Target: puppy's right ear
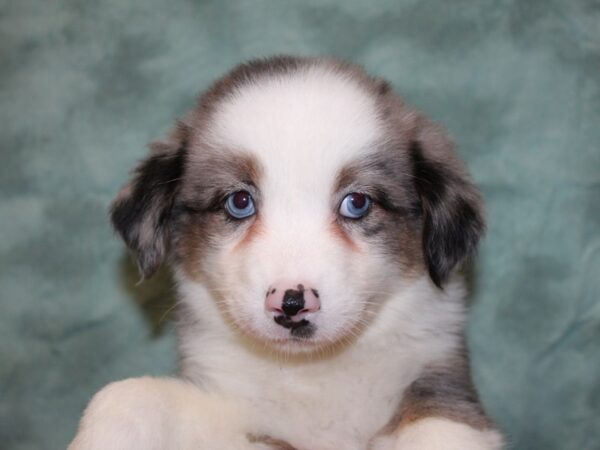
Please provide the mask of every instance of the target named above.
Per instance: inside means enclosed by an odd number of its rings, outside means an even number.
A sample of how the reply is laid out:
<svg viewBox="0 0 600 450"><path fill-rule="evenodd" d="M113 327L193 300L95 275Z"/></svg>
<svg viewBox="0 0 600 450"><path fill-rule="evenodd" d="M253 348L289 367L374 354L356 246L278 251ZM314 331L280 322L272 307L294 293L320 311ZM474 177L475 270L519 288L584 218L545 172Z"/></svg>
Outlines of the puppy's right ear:
<svg viewBox="0 0 600 450"><path fill-rule="evenodd" d="M172 211L174 202L180 186L185 164L185 128L181 126L165 141L152 144L152 154L141 162L135 170L132 179L119 193L111 204L110 213L113 226L123 239L136 258L142 278L149 278L154 274L166 257L171 236Z"/></svg>

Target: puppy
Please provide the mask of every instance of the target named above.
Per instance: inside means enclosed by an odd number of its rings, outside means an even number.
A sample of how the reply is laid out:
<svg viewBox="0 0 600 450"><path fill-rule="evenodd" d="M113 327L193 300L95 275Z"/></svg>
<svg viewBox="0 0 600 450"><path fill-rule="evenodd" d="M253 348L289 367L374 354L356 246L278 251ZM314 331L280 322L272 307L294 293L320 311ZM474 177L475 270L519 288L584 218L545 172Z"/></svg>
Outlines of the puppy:
<svg viewBox="0 0 600 450"><path fill-rule="evenodd" d="M329 58L273 57L240 65L212 86L165 140L151 144L152 152L112 203L112 222L137 259L143 277L150 277L168 258L179 292L178 330L181 371L178 378L138 378L113 383L101 390L88 405L70 449L121 449L474 450L501 449L503 440L481 406L471 380L463 333L465 317L464 288L455 270L475 248L484 228L481 200L444 131L403 102L385 81L369 76L359 67Z"/></svg>

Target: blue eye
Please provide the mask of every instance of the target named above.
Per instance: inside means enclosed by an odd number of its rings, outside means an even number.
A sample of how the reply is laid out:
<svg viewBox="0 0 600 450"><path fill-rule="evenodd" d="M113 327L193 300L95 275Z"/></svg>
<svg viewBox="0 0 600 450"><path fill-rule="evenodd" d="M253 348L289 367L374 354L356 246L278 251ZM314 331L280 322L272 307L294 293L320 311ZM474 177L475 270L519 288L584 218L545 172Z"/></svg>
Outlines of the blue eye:
<svg viewBox="0 0 600 450"><path fill-rule="evenodd" d="M225 208L231 217L238 219L243 219L252 216L256 213L254 202L250 193L246 191L237 191L228 196L225 203Z"/></svg>
<svg viewBox="0 0 600 450"><path fill-rule="evenodd" d="M357 193L350 193L343 199L339 209L340 214L345 217L353 219L358 219L366 215L369 211L372 202L370 197L365 194Z"/></svg>

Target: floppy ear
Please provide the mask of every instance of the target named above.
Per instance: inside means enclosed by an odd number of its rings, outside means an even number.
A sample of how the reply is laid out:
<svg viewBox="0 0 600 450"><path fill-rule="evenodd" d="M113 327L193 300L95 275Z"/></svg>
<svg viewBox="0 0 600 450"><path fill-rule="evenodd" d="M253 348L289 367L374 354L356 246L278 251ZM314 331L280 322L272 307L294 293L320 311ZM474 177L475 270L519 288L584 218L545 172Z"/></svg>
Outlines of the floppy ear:
<svg viewBox="0 0 600 450"><path fill-rule="evenodd" d="M422 217L422 247L426 265L432 281L441 288L453 269L475 250L478 242L485 229L481 197L454 151L453 145L442 128L421 117L418 129L409 149L413 164L415 184L420 198Z"/></svg>
<svg viewBox="0 0 600 450"><path fill-rule="evenodd" d="M113 201L110 210L111 219L114 227L135 255L142 278L148 278L154 274L165 258L170 240L170 229L173 204L179 187L184 168L185 152L183 139L177 139L175 132L168 141L151 144L152 154L141 162L135 170L132 179L119 193Z"/></svg>

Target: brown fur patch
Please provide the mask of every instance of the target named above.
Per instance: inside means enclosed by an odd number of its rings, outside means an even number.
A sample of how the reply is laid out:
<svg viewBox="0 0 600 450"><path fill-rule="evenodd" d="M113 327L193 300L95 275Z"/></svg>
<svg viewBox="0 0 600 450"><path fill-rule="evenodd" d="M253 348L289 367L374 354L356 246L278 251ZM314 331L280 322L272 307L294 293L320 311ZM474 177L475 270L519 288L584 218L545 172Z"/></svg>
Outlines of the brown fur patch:
<svg viewBox="0 0 600 450"><path fill-rule="evenodd" d="M402 268L402 275L406 277L416 277L422 274L424 267L423 262L419 198L412 181L410 161L402 147L396 147L383 144L379 147L375 146L370 155L352 162L343 168L337 176L335 196L340 203L344 195L351 192L360 192L368 195L374 200L369 214L359 220L345 220L340 223L341 230L351 236L355 234L360 235L362 240L375 246L382 252L390 255Z"/></svg>
<svg viewBox="0 0 600 450"><path fill-rule="evenodd" d="M337 239L342 242L350 249L354 251L360 251L359 247L349 234L340 224L337 220L331 222L329 227L332 235Z"/></svg>
<svg viewBox="0 0 600 450"><path fill-rule="evenodd" d="M260 203L259 187L262 175L262 168L256 160L246 153L230 151L222 153L207 151L190 157L187 169L187 178L183 183L176 207L180 214L174 230L174 256L192 278L197 279L201 276L203 255L212 247L220 245L224 238L237 237L239 241L236 246L245 245L261 231L260 221L255 216L244 220L231 219L223 208L228 195L238 190L248 190L252 195L258 210Z"/></svg>
<svg viewBox="0 0 600 450"><path fill-rule="evenodd" d="M234 252L242 249L252 242L258 235L262 233L263 229L262 222L259 215L257 218L252 218L250 225L246 230L244 235L235 246L233 250Z"/></svg>

